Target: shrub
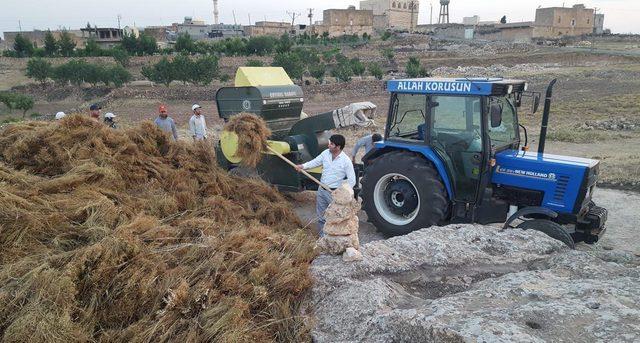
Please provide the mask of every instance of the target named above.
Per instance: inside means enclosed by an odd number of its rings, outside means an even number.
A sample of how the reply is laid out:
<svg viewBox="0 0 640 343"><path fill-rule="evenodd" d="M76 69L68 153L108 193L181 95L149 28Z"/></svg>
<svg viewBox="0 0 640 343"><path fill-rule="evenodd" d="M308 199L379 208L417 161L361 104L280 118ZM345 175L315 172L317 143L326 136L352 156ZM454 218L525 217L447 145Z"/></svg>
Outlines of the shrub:
<svg viewBox="0 0 640 343"><path fill-rule="evenodd" d="M58 42L59 49L62 56L68 57L73 56L74 51L76 46L76 42L73 39L71 35L67 31L63 31L60 36L60 38Z"/></svg>
<svg viewBox="0 0 640 343"><path fill-rule="evenodd" d="M298 54L291 52L287 52L285 53L279 53L274 57L273 66L278 66L283 68L291 78L298 79L302 80L303 74L305 70L305 65L304 63Z"/></svg>
<svg viewBox="0 0 640 343"><path fill-rule="evenodd" d="M32 42L21 34L17 34L14 41L13 48L17 55L17 57L31 57L33 54L35 48Z"/></svg>
<svg viewBox="0 0 640 343"><path fill-rule="evenodd" d="M246 66L251 67L263 67L264 65L264 63L263 62L258 60L253 60L251 59L247 61Z"/></svg>
<svg viewBox="0 0 640 343"><path fill-rule="evenodd" d="M129 64L130 57L126 50L125 50L121 48L115 48L111 50L111 55L117 63L126 68Z"/></svg>
<svg viewBox="0 0 640 343"><path fill-rule="evenodd" d="M23 111L22 118L24 119L27 111L33 108L34 104L34 99L26 95L18 94L17 94L14 99L14 109L18 109Z"/></svg>
<svg viewBox="0 0 640 343"><path fill-rule="evenodd" d="M410 57L406 67L406 74L411 78L415 78L419 76L421 67L420 62L417 57Z"/></svg>
<svg viewBox="0 0 640 343"><path fill-rule="evenodd" d="M188 33L183 33L178 36L175 44L174 48L176 52L182 52L191 54L196 52L196 46L195 42L190 36Z"/></svg>
<svg viewBox="0 0 640 343"><path fill-rule="evenodd" d="M52 72L52 68L51 63L40 58L35 58L29 60L27 64L26 75L27 76L43 84L45 83L47 79L51 76Z"/></svg>
<svg viewBox="0 0 640 343"><path fill-rule="evenodd" d="M353 76L353 71L351 67L350 63L347 63L343 62L341 63L340 63L332 70L331 75L341 82L348 82L350 81L352 76Z"/></svg>
<svg viewBox="0 0 640 343"><path fill-rule="evenodd" d="M218 59L216 56L203 56L196 61L193 67L194 71L194 76L192 79L193 82L203 85L207 85L211 83L213 79L217 76L219 72Z"/></svg>
<svg viewBox="0 0 640 343"><path fill-rule="evenodd" d="M366 68L362 62L357 58L354 58L350 60L350 65L353 72L353 74L358 75L356 76L361 76L365 73L366 69Z"/></svg>
<svg viewBox="0 0 640 343"><path fill-rule="evenodd" d="M255 37L250 37L246 44L247 53L248 55L253 54L257 55L262 56L269 54L273 51L276 45L276 39L271 36L259 36Z"/></svg>
<svg viewBox="0 0 640 343"><path fill-rule="evenodd" d="M321 83L323 82L326 72L326 65L323 63L317 63L317 64L310 66L309 67L309 72L312 77L316 79Z"/></svg>
<svg viewBox="0 0 640 343"><path fill-rule="evenodd" d="M389 48L384 48L382 51L382 56L386 58L387 60L392 61L394 58L394 53L393 49Z"/></svg>
<svg viewBox="0 0 640 343"><path fill-rule="evenodd" d="M383 76L383 71L379 64L375 63L371 63L368 67L369 73L376 78L376 79L381 80Z"/></svg>
<svg viewBox="0 0 640 343"><path fill-rule="evenodd" d="M119 88L132 80L132 76L123 66L119 65L115 65L105 70L107 72L103 75L107 76L102 80L106 84L113 83L114 87Z"/></svg>
<svg viewBox="0 0 640 343"><path fill-rule="evenodd" d="M142 75L151 81L163 84L168 87L172 81L176 80L176 76L173 67L172 63L165 56L159 62L152 66L143 67L142 71Z"/></svg>

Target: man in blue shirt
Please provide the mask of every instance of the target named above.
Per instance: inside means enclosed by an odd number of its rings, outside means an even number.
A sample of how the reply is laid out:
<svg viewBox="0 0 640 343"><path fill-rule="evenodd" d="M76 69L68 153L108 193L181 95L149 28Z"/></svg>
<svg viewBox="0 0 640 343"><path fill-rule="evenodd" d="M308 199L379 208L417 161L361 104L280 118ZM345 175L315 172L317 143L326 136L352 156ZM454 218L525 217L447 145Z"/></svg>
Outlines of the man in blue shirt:
<svg viewBox="0 0 640 343"><path fill-rule="evenodd" d="M174 121L172 118L168 117L167 110L165 105L161 105L159 108L159 113L157 117L154 122L162 131L166 132L171 135L174 141L178 141L178 136L176 126Z"/></svg>
<svg viewBox="0 0 640 343"><path fill-rule="evenodd" d="M372 150L375 146L375 143L382 140L382 136L377 133L373 133L375 134L368 135L361 138L357 141L352 151L351 156L352 163L356 164L355 159L357 154L360 149L365 148L365 154Z"/></svg>

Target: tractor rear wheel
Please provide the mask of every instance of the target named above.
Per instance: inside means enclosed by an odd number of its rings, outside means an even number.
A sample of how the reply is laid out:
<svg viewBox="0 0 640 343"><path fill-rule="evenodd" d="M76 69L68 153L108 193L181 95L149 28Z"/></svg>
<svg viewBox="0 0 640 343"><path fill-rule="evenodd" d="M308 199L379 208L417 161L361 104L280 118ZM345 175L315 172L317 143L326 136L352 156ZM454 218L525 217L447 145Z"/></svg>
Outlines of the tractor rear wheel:
<svg viewBox="0 0 640 343"><path fill-rule="evenodd" d="M528 220L521 223L516 227L526 230L531 229L539 231L544 233L550 237L558 240L564 243L572 249L575 249L575 243L573 239L569 233L559 224L549 220L545 219L535 219L533 220Z"/></svg>
<svg viewBox="0 0 640 343"><path fill-rule="evenodd" d="M393 151L375 159L366 168L364 176L361 181L362 189L363 207L367 214L369 219L379 231L388 236L394 236L407 234L413 231L441 224L445 218L449 205L445 187L434 165L421 156L414 153L403 151Z"/></svg>

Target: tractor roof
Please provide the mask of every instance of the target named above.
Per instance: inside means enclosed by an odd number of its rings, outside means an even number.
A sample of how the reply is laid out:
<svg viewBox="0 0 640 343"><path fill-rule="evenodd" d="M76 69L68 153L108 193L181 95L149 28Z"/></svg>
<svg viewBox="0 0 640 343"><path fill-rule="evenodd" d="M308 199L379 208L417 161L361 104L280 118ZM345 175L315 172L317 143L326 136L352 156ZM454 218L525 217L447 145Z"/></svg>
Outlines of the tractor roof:
<svg viewBox="0 0 640 343"><path fill-rule="evenodd" d="M387 82L387 91L394 93L427 94L467 95L506 95L512 93L522 92L526 90L526 82L521 80L514 80L498 78L421 78L419 79L407 79L391 80Z"/></svg>

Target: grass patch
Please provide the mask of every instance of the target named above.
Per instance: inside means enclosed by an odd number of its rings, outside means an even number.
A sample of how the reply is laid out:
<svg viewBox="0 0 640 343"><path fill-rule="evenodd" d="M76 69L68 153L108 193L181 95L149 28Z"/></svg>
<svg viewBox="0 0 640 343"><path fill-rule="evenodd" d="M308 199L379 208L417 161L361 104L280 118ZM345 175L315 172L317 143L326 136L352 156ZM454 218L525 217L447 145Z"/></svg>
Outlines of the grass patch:
<svg viewBox="0 0 640 343"><path fill-rule="evenodd" d="M550 131L547 136L548 140L556 141L574 143L595 143L604 141L621 139L632 138L635 136L629 132L605 131L597 130L581 130L573 128L561 128L559 129Z"/></svg>

